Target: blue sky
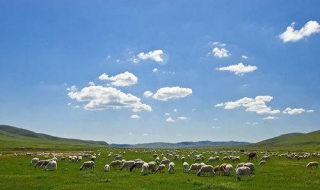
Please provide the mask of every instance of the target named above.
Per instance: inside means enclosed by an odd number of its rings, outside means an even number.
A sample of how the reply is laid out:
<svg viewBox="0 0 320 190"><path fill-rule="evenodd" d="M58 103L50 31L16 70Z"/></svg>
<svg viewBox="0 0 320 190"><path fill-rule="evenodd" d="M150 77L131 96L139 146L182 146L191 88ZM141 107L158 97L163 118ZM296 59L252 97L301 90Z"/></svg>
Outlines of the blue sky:
<svg viewBox="0 0 320 190"><path fill-rule="evenodd" d="M0 124L7 124L39 132L62 137L105 141L109 143L131 143L197 141L201 140L222 141L230 140L256 142L286 133L297 132L308 132L319 130L320 90L320 28L319 1L313 1L177 1L0 1L0 103Z"/></svg>

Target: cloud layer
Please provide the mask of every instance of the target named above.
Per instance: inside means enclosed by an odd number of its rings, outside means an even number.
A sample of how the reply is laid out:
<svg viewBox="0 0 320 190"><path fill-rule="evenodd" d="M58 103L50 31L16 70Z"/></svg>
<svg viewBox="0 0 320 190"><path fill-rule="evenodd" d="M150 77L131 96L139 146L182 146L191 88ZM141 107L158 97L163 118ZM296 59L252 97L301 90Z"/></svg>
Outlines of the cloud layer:
<svg viewBox="0 0 320 190"><path fill-rule="evenodd" d="M176 86L177 87L164 87L159 89L152 97L155 99L163 101L166 101L170 99L176 99L183 98L191 94L192 94L192 89L188 88L184 88Z"/></svg>

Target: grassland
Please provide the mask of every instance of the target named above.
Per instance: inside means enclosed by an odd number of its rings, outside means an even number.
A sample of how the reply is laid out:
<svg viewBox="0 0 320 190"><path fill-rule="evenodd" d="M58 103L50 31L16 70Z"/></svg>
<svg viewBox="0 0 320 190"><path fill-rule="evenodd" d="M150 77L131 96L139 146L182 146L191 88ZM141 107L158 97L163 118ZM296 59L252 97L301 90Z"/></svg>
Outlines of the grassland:
<svg viewBox="0 0 320 190"><path fill-rule="evenodd" d="M245 177L243 181L236 181L236 176L234 172L232 176L223 176L217 175L213 177L206 176L198 177L194 174L183 173L181 161L175 160L176 169L174 174L163 173L149 174L142 177L140 171L129 172L125 170L122 171L118 168L112 168L110 172L104 172L103 168L106 163L110 163L114 157L106 157L109 152L119 153L124 150L118 149L92 149L93 153L101 151L101 157L96 160L95 170L79 171L80 163L73 163L66 161L59 161L57 171L46 171L28 165L32 157L25 155L26 151L15 152L19 156L15 156L8 152L0 157L0 179L1 189L63 189L67 190L74 189L128 189L132 190L151 189L182 189L197 189L201 190L210 189L217 189L232 190L241 189L245 190L268 189L277 189L281 190L288 189L292 190L311 189L319 189L320 185L320 168L314 169L308 169L304 166L310 161L316 161L320 162L320 157L312 157L307 159L295 160L290 160L283 158L273 157L263 166L258 166L258 161L254 161L256 168L256 172L252 177L252 181ZM127 150L124 159L128 160L140 158L146 161L153 161L152 152L147 153L140 149L134 150ZM219 151L212 149L197 149L198 152ZM191 149L179 150L179 154L188 154ZM158 154L166 154L166 150L158 150ZM208 153L204 155L206 159L212 154ZM242 160L246 160L245 155L240 155ZM194 161L190 159L186 161L190 164ZM41 157L37 156L41 159L48 159L48 157ZM221 161L213 164L214 166L223 162ZM237 163L230 163L235 167ZM84 157L84 161L90 159Z"/></svg>

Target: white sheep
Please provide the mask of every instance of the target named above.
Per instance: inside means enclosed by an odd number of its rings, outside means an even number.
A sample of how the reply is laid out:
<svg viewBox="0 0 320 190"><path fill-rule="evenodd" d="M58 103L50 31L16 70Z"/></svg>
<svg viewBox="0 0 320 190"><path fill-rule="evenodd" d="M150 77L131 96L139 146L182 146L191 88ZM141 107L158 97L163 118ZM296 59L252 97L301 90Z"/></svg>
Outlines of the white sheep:
<svg viewBox="0 0 320 190"><path fill-rule="evenodd" d="M170 162L170 160L164 157L162 161L161 160L160 164L169 164Z"/></svg>
<svg viewBox="0 0 320 190"><path fill-rule="evenodd" d="M261 160L258 165L261 166L259 165L263 165L267 162L265 160Z"/></svg>
<svg viewBox="0 0 320 190"><path fill-rule="evenodd" d="M165 168L165 164L160 164L154 173L155 173L159 171L161 174Z"/></svg>
<svg viewBox="0 0 320 190"><path fill-rule="evenodd" d="M213 166L209 165L203 165L199 170L198 169L197 176L200 176L204 173L209 173L209 175L214 176L215 173L214 170Z"/></svg>
<svg viewBox="0 0 320 190"><path fill-rule="evenodd" d="M31 160L29 165L35 165L38 161L39 163L39 158L32 158L32 160Z"/></svg>
<svg viewBox="0 0 320 190"><path fill-rule="evenodd" d="M139 161L135 161L135 163L130 167L130 171L131 173L133 169L136 168L142 168L142 167L144 163L144 161L138 160Z"/></svg>
<svg viewBox="0 0 320 190"><path fill-rule="evenodd" d="M149 167L148 165L149 173L154 173L156 170L156 165L157 165L155 161L152 161L148 163Z"/></svg>
<svg viewBox="0 0 320 190"><path fill-rule="evenodd" d="M175 165L172 161L171 163L170 161L168 170L169 174L173 174L174 173L174 169Z"/></svg>
<svg viewBox="0 0 320 190"><path fill-rule="evenodd" d="M252 175L255 171L254 164L250 162L248 162L244 164L244 166L249 167L251 171L251 173Z"/></svg>
<svg viewBox="0 0 320 190"><path fill-rule="evenodd" d="M230 175L232 170L233 170L233 166L231 164L227 164L224 169L224 175L230 176L228 175Z"/></svg>
<svg viewBox="0 0 320 190"><path fill-rule="evenodd" d="M239 180L241 180L241 176L244 175L249 175L251 179L251 175L250 175L252 172L250 168L246 166L242 166L237 168L236 167L237 180L241 181Z"/></svg>
<svg viewBox="0 0 320 190"><path fill-rule="evenodd" d="M109 165L110 165L110 167L122 166L121 165L121 161L119 160L114 160L116 161L111 161Z"/></svg>
<svg viewBox="0 0 320 190"><path fill-rule="evenodd" d="M107 163L104 167L104 172L109 172L110 170L110 165L108 164Z"/></svg>
<svg viewBox="0 0 320 190"><path fill-rule="evenodd" d="M127 170L129 170L129 168L133 166L135 162L136 161L131 160L129 161L127 161L123 162L121 167L120 168L121 172L123 168L126 167L127 167Z"/></svg>
<svg viewBox="0 0 320 190"><path fill-rule="evenodd" d="M57 168L57 162L54 160L53 160L49 161L49 162L45 167L46 172L48 170L56 170Z"/></svg>
<svg viewBox="0 0 320 190"><path fill-rule="evenodd" d="M94 163L95 165L94 161L88 161L84 162L80 168L80 171L82 171L82 169L86 169L85 170L89 168L92 169L94 169Z"/></svg>
<svg viewBox="0 0 320 190"><path fill-rule="evenodd" d="M147 163L143 163L142 167L141 168L141 174L143 175L147 175L148 167L149 169L149 164Z"/></svg>
<svg viewBox="0 0 320 190"><path fill-rule="evenodd" d="M313 162L309 162L306 166L306 168L310 168L314 167L318 168L318 162L314 161Z"/></svg>
<svg viewBox="0 0 320 190"><path fill-rule="evenodd" d="M183 169L184 173L188 172L189 166L190 165L186 162L184 162L183 165Z"/></svg>
<svg viewBox="0 0 320 190"><path fill-rule="evenodd" d="M201 165L197 163L193 163L188 170L188 174L189 173L193 171L197 172L198 170L198 166Z"/></svg>

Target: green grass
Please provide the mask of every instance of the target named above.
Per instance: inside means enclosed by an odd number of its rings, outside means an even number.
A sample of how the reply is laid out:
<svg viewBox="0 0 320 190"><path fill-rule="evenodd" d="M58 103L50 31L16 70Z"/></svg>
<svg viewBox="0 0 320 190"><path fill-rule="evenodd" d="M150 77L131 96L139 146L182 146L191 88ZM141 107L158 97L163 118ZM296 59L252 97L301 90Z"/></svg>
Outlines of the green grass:
<svg viewBox="0 0 320 190"><path fill-rule="evenodd" d="M136 190L147 189L157 190L170 189L185 190L189 189L200 190L215 190L219 189L226 190L249 190L264 189L281 190L288 189L292 190L311 189L319 189L320 183L320 168L316 169L310 169L304 168L309 161L316 161L320 162L320 158L313 157L301 160L288 160L284 158L273 157L263 166L259 166L257 161L254 162L256 166L256 173L252 177L252 181L245 177L243 181L236 181L236 176L234 172L232 176L221 176L217 175L213 177L206 176L198 177L194 174L183 173L181 161L175 161L176 167L174 174L163 173L149 174L142 177L140 171L129 172L125 170L121 171L117 168L111 168L111 172L104 172L103 168L106 163L110 163L113 159L106 156L110 150L102 149L101 157L96 160L96 165L94 170L78 171L81 163L59 162L57 171L46 171L28 165L32 157L25 155L26 151L19 151L17 157L13 155L13 152L8 152L0 157L0 183L1 189L40 189L61 189L65 190L78 189L124 189ZM139 153L143 150L126 150L125 159L128 160L140 158L146 161L153 161L152 153ZM183 149L179 154L187 155L190 149ZM115 154L124 151L119 149L111 149ZM214 150L212 149L199 149L198 152ZM243 161L247 160L244 155L240 155ZM206 158L214 154L205 154ZM193 160L187 160L190 165ZM230 163L235 167L237 163ZM165 150L161 150L162 153L166 154ZM38 157L41 159L48 159L43 157ZM221 164L221 161L213 165ZM98 152L97 148L92 151ZM85 157L83 161L89 159ZM60 152L58 149L54 152Z"/></svg>

